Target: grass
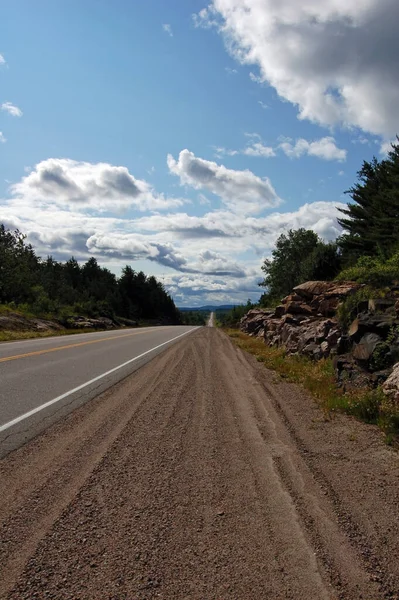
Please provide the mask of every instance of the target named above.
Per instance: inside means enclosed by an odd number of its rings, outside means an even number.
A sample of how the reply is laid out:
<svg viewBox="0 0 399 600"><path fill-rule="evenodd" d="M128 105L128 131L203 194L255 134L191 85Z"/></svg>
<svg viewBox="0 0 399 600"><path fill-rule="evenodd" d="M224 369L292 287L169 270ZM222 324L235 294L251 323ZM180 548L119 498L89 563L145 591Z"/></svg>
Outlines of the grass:
<svg viewBox="0 0 399 600"><path fill-rule="evenodd" d="M321 360L316 362L299 355L287 355L284 348L267 346L262 340L233 329L224 329L225 333L243 350L253 355L268 368L278 373L282 379L302 385L316 400L324 412L325 418L330 418L336 412L349 414L365 422L378 425L384 433L386 442L392 445L399 446L399 407L384 395L381 388L373 389L361 389L345 392L337 387L333 365L330 359Z"/></svg>
<svg viewBox="0 0 399 600"><path fill-rule="evenodd" d="M0 330L0 342L4 342L37 338L45 338L49 337L70 335L86 333L90 333L102 330L89 328L87 329L63 329L59 330L37 331L14 331Z"/></svg>

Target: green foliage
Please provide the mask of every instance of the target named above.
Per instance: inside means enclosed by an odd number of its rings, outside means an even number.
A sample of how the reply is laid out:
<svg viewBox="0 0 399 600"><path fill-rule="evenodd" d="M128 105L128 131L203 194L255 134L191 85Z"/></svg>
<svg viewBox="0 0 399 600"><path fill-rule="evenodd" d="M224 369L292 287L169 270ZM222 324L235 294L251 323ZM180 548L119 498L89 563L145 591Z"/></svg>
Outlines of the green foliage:
<svg viewBox="0 0 399 600"><path fill-rule="evenodd" d="M345 329L348 327L359 312L359 307L363 303L371 298L375 298L382 295L380 292L369 287L359 288L355 293L348 296L339 306L337 310L337 315L340 325Z"/></svg>
<svg viewBox="0 0 399 600"><path fill-rule="evenodd" d="M199 311L193 311L180 311L180 319L182 324L185 325L202 326L206 325L209 318L209 311Z"/></svg>
<svg viewBox="0 0 399 600"><path fill-rule="evenodd" d="M129 266L125 266L119 279L107 269L100 266L93 256L82 266L73 257L64 263L59 262L50 257L44 260L37 257L31 245L26 244L25 237L18 231L11 232L0 224L0 305L14 306L34 315L45 317L55 317L67 323L69 317L78 314L94 317L103 316L113 318L117 315L123 318L166 321L172 323L180 323L180 315L172 299L161 284L152 276L148 277L142 272L137 273Z"/></svg>
<svg viewBox="0 0 399 600"><path fill-rule="evenodd" d="M337 243L324 243L323 241L319 240L316 246L306 258L302 262L300 272L300 277L302 282L307 281L331 280L335 278L339 272L342 266L342 258Z"/></svg>
<svg viewBox="0 0 399 600"><path fill-rule="evenodd" d="M231 310L216 310L216 321L218 326L223 327L237 327L241 319L248 311L252 309L255 305L251 303L250 298L245 305L234 306Z"/></svg>
<svg viewBox="0 0 399 600"><path fill-rule="evenodd" d="M312 252L317 246L320 240L315 232L301 228L297 230L289 230L287 234L281 234L277 240L275 248L272 252L272 259L265 259L261 269L265 274L265 280L259 285L268 288L268 294L270 298L280 298L290 293L293 288L301 282L301 267L303 262Z"/></svg>
<svg viewBox="0 0 399 600"><path fill-rule="evenodd" d="M376 257L366 256L360 257L354 265L345 269L338 275L337 280L348 280L355 281L372 286L376 288L380 288L392 286L395 282L399 281L399 252L395 252L389 259L384 259Z"/></svg>
<svg viewBox="0 0 399 600"><path fill-rule="evenodd" d="M355 396L349 398L346 412L368 423L377 423L381 413L381 407L384 400L384 395L381 387L373 390L369 390Z"/></svg>
<svg viewBox="0 0 399 600"><path fill-rule="evenodd" d="M277 240L275 248L272 252L272 258L264 261L262 269L266 276L264 280L260 285L269 289L261 298L260 305L269 307L274 305L284 296L288 295L295 286L308 280L325 280L334 279L341 267L341 257L337 244L324 242L311 230L302 229L291 230L286 234L281 234Z"/></svg>
<svg viewBox="0 0 399 600"><path fill-rule="evenodd" d="M395 144L385 160L379 161L375 158L370 162L365 161L361 169L358 173L358 182L346 192L352 198L353 202L348 204L347 209L339 209L345 216L338 221L345 230L338 242L346 259L349 263L361 256L377 257L383 260L389 258L397 249L399 237L399 145Z"/></svg>
<svg viewBox="0 0 399 600"><path fill-rule="evenodd" d="M388 342L382 342L377 345L370 359L369 363L369 367L371 371L379 371L387 368L391 365L390 354L390 346Z"/></svg>

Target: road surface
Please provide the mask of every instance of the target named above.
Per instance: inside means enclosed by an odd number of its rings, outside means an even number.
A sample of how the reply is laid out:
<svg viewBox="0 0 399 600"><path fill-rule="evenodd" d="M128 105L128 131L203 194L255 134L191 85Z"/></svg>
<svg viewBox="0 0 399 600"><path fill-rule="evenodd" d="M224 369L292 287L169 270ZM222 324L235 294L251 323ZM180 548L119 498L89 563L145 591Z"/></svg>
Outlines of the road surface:
<svg viewBox="0 0 399 600"><path fill-rule="evenodd" d="M384 445L377 429L341 416L328 422L315 403L296 387L277 380L275 375L233 346L229 338L215 328L203 327L182 338L124 380L60 420L41 434L0 461L0 598L10 600L54 599L59 600L233 600L378 600L398 598L399 580L398 539L399 455Z"/></svg>
<svg viewBox="0 0 399 600"><path fill-rule="evenodd" d="M180 327L166 326L122 330L27 340L0 344L0 456L4 455L74 408L96 395L124 377L164 350L168 344L193 330L193 327Z"/></svg>

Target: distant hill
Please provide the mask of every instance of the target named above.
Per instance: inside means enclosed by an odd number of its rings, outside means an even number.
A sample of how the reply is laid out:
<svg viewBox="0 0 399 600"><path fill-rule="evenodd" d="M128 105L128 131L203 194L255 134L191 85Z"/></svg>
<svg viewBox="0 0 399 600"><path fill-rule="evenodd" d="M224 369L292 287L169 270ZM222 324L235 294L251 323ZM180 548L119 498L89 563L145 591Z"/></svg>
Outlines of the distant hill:
<svg viewBox="0 0 399 600"><path fill-rule="evenodd" d="M220 310L231 310L235 305L218 305L220 306L212 305L205 305L207 306L195 307L178 307L178 310L183 311L205 311L210 312Z"/></svg>

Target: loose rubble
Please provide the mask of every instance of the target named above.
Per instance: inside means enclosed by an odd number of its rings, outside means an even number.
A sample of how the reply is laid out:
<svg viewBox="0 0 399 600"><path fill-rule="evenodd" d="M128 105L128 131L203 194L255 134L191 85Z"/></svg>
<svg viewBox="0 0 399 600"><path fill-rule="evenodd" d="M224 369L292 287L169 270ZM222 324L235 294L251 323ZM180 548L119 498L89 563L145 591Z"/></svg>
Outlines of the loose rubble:
<svg viewBox="0 0 399 600"><path fill-rule="evenodd" d="M338 381L341 386L350 387L376 386L389 379L391 383L390 392L392 396L392 380L390 376L393 365L397 363L396 388L399 400L399 307L398 290L392 289L387 297L358 302L356 317L345 331L337 319L337 311L342 302L360 289L362 285L355 282L339 282L309 281L294 288L291 294L282 300L280 305L273 309L252 309L240 321L240 328L244 333L263 339L268 346L284 347L288 355L300 354L315 360L332 357Z"/></svg>

